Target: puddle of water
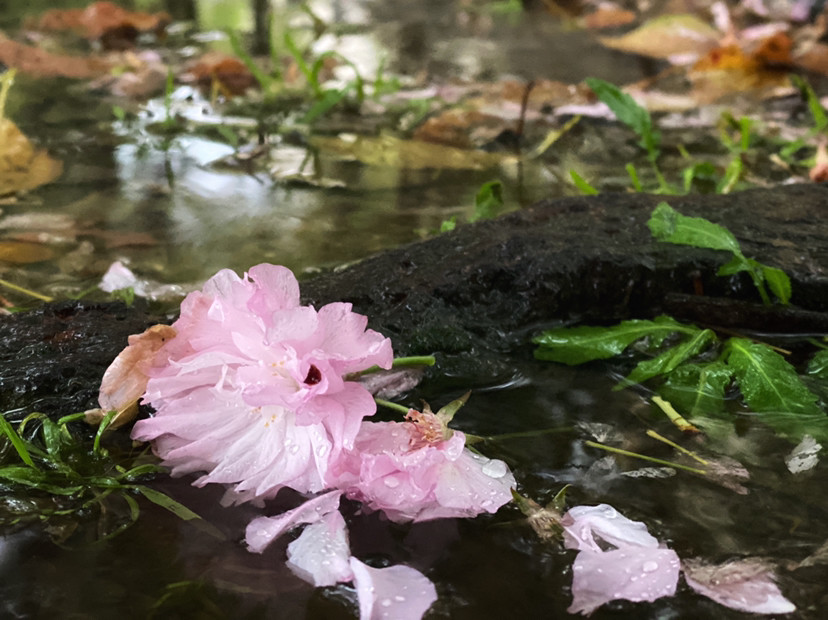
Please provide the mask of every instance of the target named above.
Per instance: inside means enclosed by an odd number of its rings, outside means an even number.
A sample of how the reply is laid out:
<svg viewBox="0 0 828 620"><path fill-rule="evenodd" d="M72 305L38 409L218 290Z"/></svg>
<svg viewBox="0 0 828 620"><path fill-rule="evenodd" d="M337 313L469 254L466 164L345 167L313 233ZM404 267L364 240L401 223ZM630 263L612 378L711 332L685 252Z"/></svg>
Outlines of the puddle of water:
<svg viewBox="0 0 828 620"><path fill-rule="evenodd" d="M24 130L65 163L64 177L19 203L2 207L4 217L37 213L70 218L58 260L33 267L3 267L2 276L51 295L80 290L95 282L114 259L125 259L142 275L166 282L200 282L225 266L240 271L260 261L279 263L301 272L354 260L421 237L452 215L468 216L480 183L502 178L507 202L515 206L570 191L546 162L482 171L402 170L325 157L306 163L307 147L284 140L270 146L282 175L315 168L319 177L342 181L346 187L332 190L279 184L264 170L213 165L234 152L229 145L192 132L167 139L143 127L128 127L114 118L112 106L123 102L90 95L74 84L19 78L7 111ZM553 428L556 432L486 445L486 455L507 460L516 472L524 494L544 502L569 482L571 504L611 503L630 518L642 520L683 557L700 556L713 560L764 555L782 561L798 562L828 538L828 508L821 499L827 479L824 466L798 477L788 473L781 458L790 448L754 425L721 440L719 449L750 466L748 496L684 472L668 478L634 478L623 474L643 466L631 460L605 461L606 455L583 447L588 422L621 436L625 448L669 458L663 446L648 444L643 432L651 425L669 432L635 394L611 392L611 381L600 371L514 362L522 381L476 395L455 421L462 430L483 435ZM353 618L355 594L346 587L315 590L293 577L283 565L285 541L261 556L246 553L240 541L254 508L220 509L218 489L193 489L180 480L160 482L162 489L204 516L227 536L223 541L150 505L134 527L113 540L73 549L59 548L31 529L0 538L0 604L7 617L181 618ZM397 3L313 3L318 14L365 32L342 39L343 53L356 61L366 50L369 75L381 49L390 65L412 74L425 69L449 78L492 79L505 75L577 81L588 75L628 83L647 73L626 56L601 48L547 16L533 13L516 20L474 17L458 24L455 3L433 0L402 7ZM349 522L354 552L363 558L411 563L436 582L440 598L430 618L564 617L570 598L572 553L538 541L512 506L493 517L401 527L380 522L375 516L354 515ZM567 137L554 159L576 158L600 177L608 166L639 156L632 137L615 127ZM592 618L744 617L706 601L682 588L677 596L648 605L614 603L597 611ZM825 602L820 583L807 573L782 571L781 587L801 608L801 617L820 617L816 610ZM243 2L197 2L201 31L227 24L229 7L240 12L233 23L250 28L253 19ZM430 395L439 404L456 394ZM164 116L163 105L155 101L155 118Z"/></svg>

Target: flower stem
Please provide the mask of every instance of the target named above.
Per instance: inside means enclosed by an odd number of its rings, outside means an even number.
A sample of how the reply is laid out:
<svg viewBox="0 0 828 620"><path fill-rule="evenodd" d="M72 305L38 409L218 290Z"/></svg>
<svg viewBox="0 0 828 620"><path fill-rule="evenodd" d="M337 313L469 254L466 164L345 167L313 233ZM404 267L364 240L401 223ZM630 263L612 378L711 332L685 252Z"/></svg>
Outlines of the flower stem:
<svg viewBox="0 0 828 620"><path fill-rule="evenodd" d="M473 436L466 433L467 437L475 437L475 441L494 442L505 440L539 436L545 434L570 432L574 430L573 427L558 427L554 428L507 433L487 436Z"/></svg>
<svg viewBox="0 0 828 620"><path fill-rule="evenodd" d="M36 292L25 288L2 279L0 279L0 285L4 286L11 289L31 296L46 302L50 302L53 301L53 298Z"/></svg>
<svg viewBox="0 0 828 620"><path fill-rule="evenodd" d="M402 413L407 414L410 408L381 398L374 397L375 402L379 405Z"/></svg>
<svg viewBox="0 0 828 620"><path fill-rule="evenodd" d="M407 367L426 366L432 366L436 363L435 356L410 356L404 357L394 358L392 362L392 369ZM364 370L351 373L345 376L345 380L353 380L361 376L385 370L379 366L375 365Z"/></svg>
<svg viewBox="0 0 828 620"><path fill-rule="evenodd" d="M591 441L584 441L585 445L596 448L615 453L640 459L684 470L703 475L708 474L705 470L690 467L673 462L632 452Z"/></svg>

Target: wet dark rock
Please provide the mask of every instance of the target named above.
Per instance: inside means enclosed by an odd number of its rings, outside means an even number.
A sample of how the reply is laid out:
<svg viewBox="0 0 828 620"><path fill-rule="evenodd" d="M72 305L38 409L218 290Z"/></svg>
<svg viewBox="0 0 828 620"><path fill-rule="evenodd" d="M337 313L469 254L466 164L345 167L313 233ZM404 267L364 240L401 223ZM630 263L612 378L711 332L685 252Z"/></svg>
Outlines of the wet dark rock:
<svg viewBox="0 0 828 620"><path fill-rule="evenodd" d="M371 325L392 338L398 354L438 354L440 376L454 377L466 387L509 380L515 364L503 362L503 352L530 354L529 338L542 327L580 322L606 325L627 318L656 316L675 304L675 294L718 297L717 308L732 302L759 302L759 297L748 277L717 278L716 269L729 258L725 253L654 242L645 223L661 197L637 194L613 194L552 200L494 220L475 223L431 239L384 252L343 269L322 274L302 284L303 298L317 306L333 301L352 301L356 310L369 316ZM113 305L75 303L53 305L0 320L0 397L4 411L26 412L35 409L62 414L94 406L98 382L108 364L125 345L127 335L139 332L155 321L142 310ZM669 197L667 202L684 214L704 217L727 226L741 242L744 254L786 271L793 282L793 304L809 318L808 331L823 329L821 315L828 312L828 237L823 219L828 211L828 186L799 185L720 196ZM762 310L762 320L796 329L797 323L782 312Z"/></svg>

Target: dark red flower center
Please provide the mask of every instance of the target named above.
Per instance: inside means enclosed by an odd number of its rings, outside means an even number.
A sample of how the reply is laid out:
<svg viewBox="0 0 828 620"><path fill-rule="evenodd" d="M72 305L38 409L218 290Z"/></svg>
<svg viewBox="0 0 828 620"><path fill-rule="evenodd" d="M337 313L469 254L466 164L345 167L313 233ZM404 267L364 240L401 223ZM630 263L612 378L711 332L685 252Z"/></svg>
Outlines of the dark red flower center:
<svg viewBox="0 0 828 620"><path fill-rule="evenodd" d="M304 378L304 383L308 385L313 385L317 384L321 381L322 377L321 372L315 365L311 365L309 369L308 373L305 379Z"/></svg>

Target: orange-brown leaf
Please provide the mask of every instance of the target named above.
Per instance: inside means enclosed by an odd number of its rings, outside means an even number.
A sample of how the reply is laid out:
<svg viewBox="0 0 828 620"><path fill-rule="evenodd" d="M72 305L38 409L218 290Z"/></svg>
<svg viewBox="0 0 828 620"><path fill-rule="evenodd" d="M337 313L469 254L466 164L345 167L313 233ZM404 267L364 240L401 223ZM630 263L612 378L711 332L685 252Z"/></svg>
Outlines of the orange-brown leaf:
<svg viewBox="0 0 828 620"><path fill-rule="evenodd" d="M51 53L43 49L14 41L0 34L0 63L28 74L46 77L89 78L108 73L111 68L111 64L101 58L63 55Z"/></svg>

